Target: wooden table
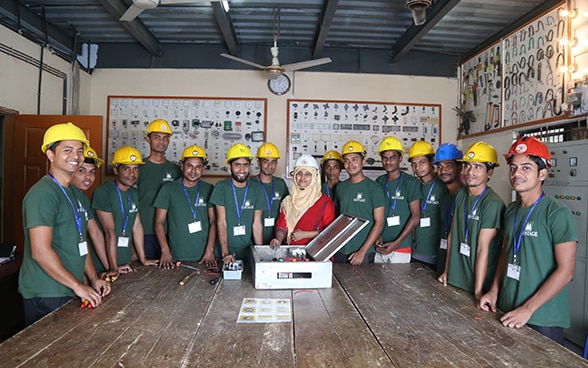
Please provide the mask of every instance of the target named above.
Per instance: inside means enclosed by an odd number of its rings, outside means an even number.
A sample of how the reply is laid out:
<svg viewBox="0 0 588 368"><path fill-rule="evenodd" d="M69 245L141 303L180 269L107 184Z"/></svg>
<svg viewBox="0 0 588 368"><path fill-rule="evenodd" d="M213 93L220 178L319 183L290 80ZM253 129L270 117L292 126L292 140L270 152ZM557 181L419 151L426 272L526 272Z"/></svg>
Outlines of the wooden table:
<svg viewBox="0 0 588 368"><path fill-rule="evenodd" d="M471 294L437 283L431 271L421 265L374 265L358 267L335 264L333 288L308 290L254 290L249 274L239 281L224 280L214 286L209 283L212 276L196 276L184 286L177 284L190 271L185 269L163 270L141 266L134 273L122 276L113 286L113 292L98 309L80 309L78 300L69 303L0 345L0 367L333 367L569 367L588 366L582 358L530 329L508 330L498 322L498 314L484 313L475 308ZM293 308L292 323L237 324L236 320L243 298L291 298Z"/></svg>

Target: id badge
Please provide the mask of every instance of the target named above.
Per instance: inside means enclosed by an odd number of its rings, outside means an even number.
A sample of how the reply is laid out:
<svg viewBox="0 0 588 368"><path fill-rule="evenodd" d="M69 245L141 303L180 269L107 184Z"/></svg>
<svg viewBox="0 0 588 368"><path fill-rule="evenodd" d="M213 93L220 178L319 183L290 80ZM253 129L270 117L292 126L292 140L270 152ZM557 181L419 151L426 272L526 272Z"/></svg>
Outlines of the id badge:
<svg viewBox="0 0 588 368"><path fill-rule="evenodd" d="M188 225L188 229L190 234L198 232L202 230L201 223L200 221L196 221L189 224Z"/></svg>
<svg viewBox="0 0 588 368"><path fill-rule="evenodd" d="M390 228L392 226L396 226L400 225L400 216L393 216L387 218L387 224Z"/></svg>
<svg viewBox="0 0 588 368"><path fill-rule="evenodd" d="M273 227L275 224L275 218L264 218L264 227Z"/></svg>
<svg viewBox="0 0 588 368"><path fill-rule="evenodd" d="M515 280L519 281L520 275L520 266L513 264L509 263L507 269L507 277Z"/></svg>
<svg viewBox="0 0 588 368"><path fill-rule="evenodd" d="M447 250L448 243L447 239L440 239L440 248L438 249Z"/></svg>
<svg viewBox="0 0 588 368"><path fill-rule="evenodd" d="M82 241L78 243L78 247L80 256L84 256L84 255L88 254L88 250L87 243L86 241Z"/></svg>
<svg viewBox="0 0 588 368"><path fill-rule="evenodd" d="M465 256L470 257L470 249L471 249L469 245L465 243L460 243L460 254L465 255Z"/></svg>
<svg viewBox="0 0 588 368"><path fill-rule="evenodd" d="M241 225L239 226L234 226L233 229L233 235L235 236L239 236L246 235L246 229L245 225Z"/></svg>
<svg viewBox="0 0 588 368"><path fill-rule="evenodd" d="M422 228L426 227L430 227L430 218L420 218L420 227Z"/></svg>
<svg viewBox="0 0 588 368"><path fill-rule="evenodd" d="M129 245L129 237L125 237L121 236L122 237L118 237L118 242L117 247L122 247L127 248Z"/></svg>

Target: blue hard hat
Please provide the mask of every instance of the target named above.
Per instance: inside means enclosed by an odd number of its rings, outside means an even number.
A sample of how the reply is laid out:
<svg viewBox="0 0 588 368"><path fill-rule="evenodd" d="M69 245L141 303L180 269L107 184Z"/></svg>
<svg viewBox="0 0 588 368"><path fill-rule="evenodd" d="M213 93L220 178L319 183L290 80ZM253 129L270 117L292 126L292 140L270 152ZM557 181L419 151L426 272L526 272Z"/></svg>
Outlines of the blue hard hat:
<svg viewBox="0 0 588 368"><path fill-rule="evenodd" d="M463 158L463 153L461 149L457 145L450 143L444 143L438 148L434 157L434 163L436 164L441 161L452 160L459 160Z"/></svg>

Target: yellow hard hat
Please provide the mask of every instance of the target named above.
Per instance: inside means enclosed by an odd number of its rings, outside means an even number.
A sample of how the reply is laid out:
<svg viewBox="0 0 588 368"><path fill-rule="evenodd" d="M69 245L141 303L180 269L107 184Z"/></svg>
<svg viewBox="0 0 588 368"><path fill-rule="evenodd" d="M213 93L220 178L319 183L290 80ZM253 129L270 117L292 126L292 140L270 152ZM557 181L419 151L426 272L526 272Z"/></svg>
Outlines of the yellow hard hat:
<svg viewBox="0 0 588 368"><path fill-rule="evenodd" d="M83 143L84 148L89 146L89 142L86 137L83 131L78 127L70 122L65 123L56 124L48 128L44 134L43 141L41 148L42 152L45 153L50 145L56 142L67 140L79 141Z"/></svg>
<svg viewBox="0 0 588 368"><path fill-rule="evenodd" d="M150 133L156 132L168 134L171 136L172 134L171 128L168 122L162 119L156 119L151 122L147 127L145 135L146 134L148 137Z"/></svg>
<svg viewBox="0 0 588 368"><path fill-rule="evenodd" d="M184 150L180 159L180 162L182 162L187 158L200 158L203 160L203 164L206 165L208 164L208 158L206 153L204 149L196 145L191 145Z"/></svg>
<svg viewBox="0 0 588 368"><path fill-rule="evenodd" d="M249 148L245 145L241 143L236 143L228 150L227 155L226 163L228 164L233 160L239 158L246 158L250 160L253 160L253 156Z"/></svg>
<svg viewBox="0 0 588 368"><path fill-rule="evenodd" d="M465 152L464 157L460 160L463 162L471 162L490 163L497 167L499 166L498 158L497 153L493 146L485 142L481 141L475 143L468 148Z"/></svg>
<svg viewBox="0 0 588 368"><path fill-rule="evenodd" d="M89 146L85 146L87 147L84 150L84 157L90 159L94 160L97 168L98 168L104 163L104 159L99 158L95 150Z"/></svg>
<svg viewBox="0 0 588 368"><path fill-rule="evenodd" d="M320 162L321 167L326 161L331 160L335 160L341 162L339 163L343 163L343 161L340 153L334 150L333 150L326 152Z"/></svg>
<svg viewBox="0 0 588 368"><path fill-rule="evenodd" d="M392 136L388 136L384 138L380 144L378 152L379 155L386 151L398 151L402 153L404 155L405 151L400 140Z"/></svg>
<svg viewBox="0 0 588 368"><path fill-rule="evenodd" d="M431 144L425 141L419 140L412 145L409 150L409 159L416 157L426 156L430 155L434 156L435 152Z"/></svg>
<svg viewBox="0 0 588 368"><path fill-rule="evenodd" d="M278 148L273 144L268 142L263 144L258 148L256 156L258 158L269 158L278 159L280 158L280 154Z"/></svg>
<svg viewBox="0 0 588 368"><path fill-rule="evenodd" d="M343 147L341 154L341 156L352 153L357 153L365 157L367 153L363 146L360 142L355 141L351 141L347 142Z"/></svg>
<svg viewBox="0 0 588 368"><path fill-rule="evenodd" d="M140 164L144 164L140 152L136 148L129 146L124 146L117 149L114 153L113 158L111 162L112 166L119 165L127 165Z"/></svg>

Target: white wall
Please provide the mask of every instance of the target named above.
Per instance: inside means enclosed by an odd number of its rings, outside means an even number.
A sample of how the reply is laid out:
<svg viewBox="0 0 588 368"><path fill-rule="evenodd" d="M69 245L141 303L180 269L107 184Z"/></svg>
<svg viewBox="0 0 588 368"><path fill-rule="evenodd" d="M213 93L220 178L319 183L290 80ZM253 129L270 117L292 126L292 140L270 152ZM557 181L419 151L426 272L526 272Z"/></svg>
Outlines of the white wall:
<svg viewBox="0 0 588 368"><path fill-rule="evenodd" d="M256 71L220 70L118 69L103 69L94 71L91 80L91 101L89 115L107 115L107 95L154 96L233 97L267 98L267 140L277 145L285 157L286 146L287 98L306 99L343 100L381 102L432 103L442 105L442 140L455 142L457 119L451 108L455 106L458 93L458 84L456 78L420 77L388 75L302 72L290 74L293 84L291 92L283 96L274 96L268 90L264 73ZM281 159L278 172L283 174L286 161Z"/></svg>

